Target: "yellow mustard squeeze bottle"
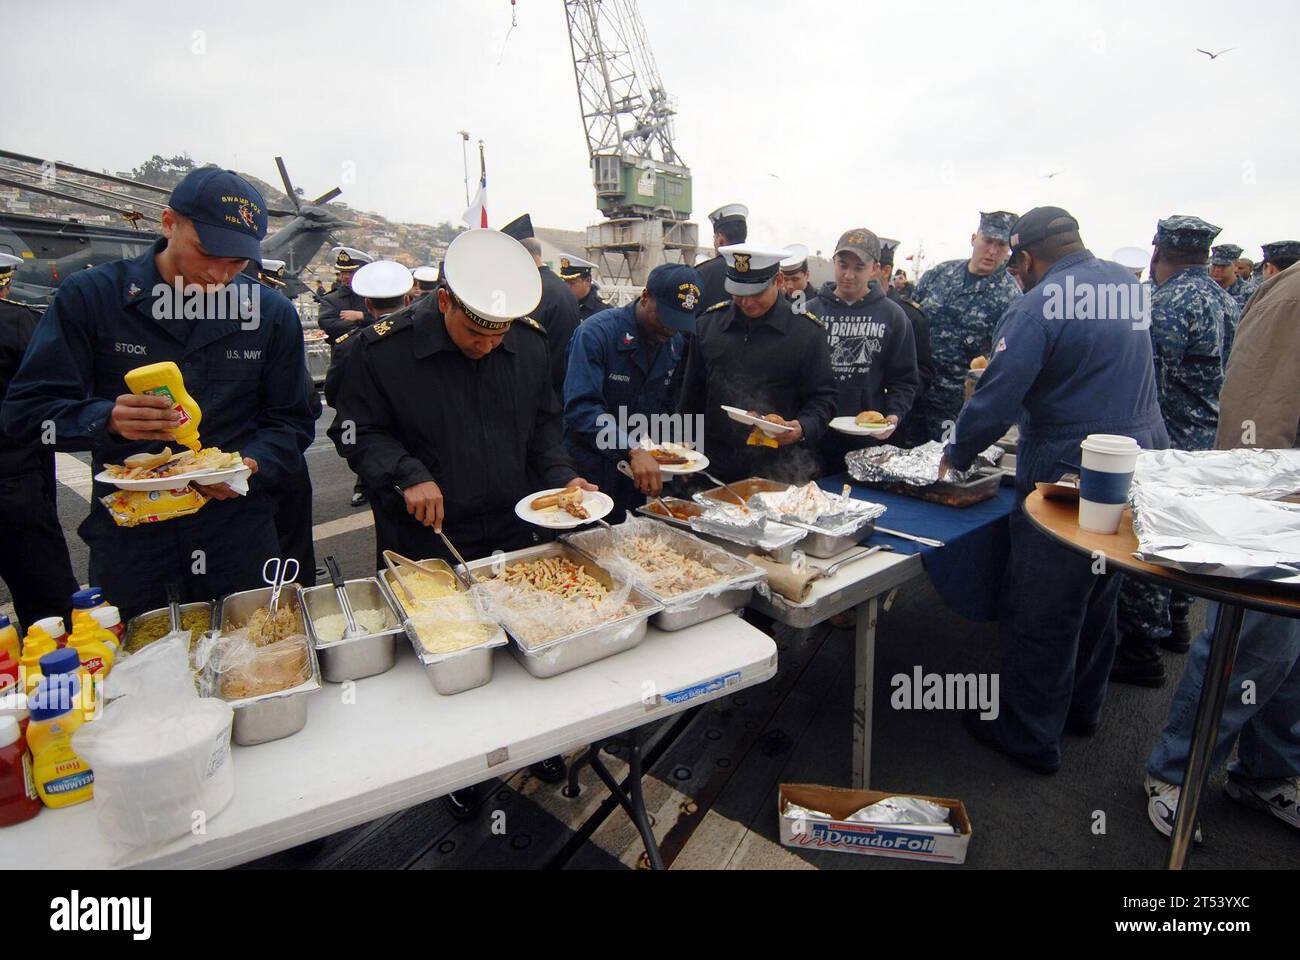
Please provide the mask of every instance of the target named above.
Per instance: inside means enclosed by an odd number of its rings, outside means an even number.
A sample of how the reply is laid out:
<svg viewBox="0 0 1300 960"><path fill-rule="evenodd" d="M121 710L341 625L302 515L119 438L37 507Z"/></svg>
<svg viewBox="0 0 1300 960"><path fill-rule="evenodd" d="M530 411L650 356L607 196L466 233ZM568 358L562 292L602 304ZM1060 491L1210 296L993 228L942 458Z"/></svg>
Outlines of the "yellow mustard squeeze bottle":
<svg viewBox="0 0 1300 960"><path fill-rule="evenodd" d="M200 449L199 426L202 415L199 405L186 391L182 375L176 364L170 360L133 369L125 374L124 381L133 394L166 397L174 403L174 410L182 416L175 430L176 440L196 452Z"/></svg>
<svg viewBox="0 0 1300 960"><path fill-rule="evenodd" d="M34 625L29 630L23 642L20 664L23 671L25 693L30 693L42 677L42 672L39 663L40 657L57 649L56 641L41 627Z"/></svg>

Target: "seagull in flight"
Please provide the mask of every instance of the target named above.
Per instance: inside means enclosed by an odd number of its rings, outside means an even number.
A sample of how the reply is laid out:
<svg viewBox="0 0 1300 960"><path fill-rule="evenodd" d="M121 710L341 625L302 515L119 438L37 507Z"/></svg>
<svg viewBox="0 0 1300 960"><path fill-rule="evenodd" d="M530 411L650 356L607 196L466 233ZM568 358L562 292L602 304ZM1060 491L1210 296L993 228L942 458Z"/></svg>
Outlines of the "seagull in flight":
<svg viewBox="0 0 1300 960"><path fill-rule="evenodd" d="M1211 52L1203 49L1197 48L1197 51L1207 56L1210 60L1214 60L1223 54L1231 51L1236 49L1234 48L1226 48L1217 52Z"/></svg>
<svg viewBox="0 0 1300 960"><path fill-rule="evenodd" d="M1053 179L1058 176L1068 171L1063 171L1063 170L1059 170L1042 176L1041 179Z"/></svg>

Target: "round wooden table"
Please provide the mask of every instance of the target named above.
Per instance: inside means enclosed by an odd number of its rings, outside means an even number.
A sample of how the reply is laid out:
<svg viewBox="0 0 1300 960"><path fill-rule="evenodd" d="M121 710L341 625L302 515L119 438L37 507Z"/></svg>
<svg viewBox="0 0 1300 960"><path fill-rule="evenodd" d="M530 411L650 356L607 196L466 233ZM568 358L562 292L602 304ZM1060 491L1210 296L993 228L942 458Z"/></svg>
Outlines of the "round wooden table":
<svg viewBox="0 0 1300 960"><path fill-rule="evenodd" d="M1041 491L1033 491L1022 505L1027 518L1044 534L1070 548L1105 560L1107 572L1117 572L1161 586L1219 602L1220 607L1193 731L1184 782L1172 836L1169 869L1183 869L1190 848L1201 791L1206 780L1235 659L1245 609L1300 619L1300 589L1257 581L1190 574L1138 560L1133 555L1138 548L1130 510L1125 510L1116 534L1106 535L1084 531L1078 525L1078 500L1046 499Z"/></svg>

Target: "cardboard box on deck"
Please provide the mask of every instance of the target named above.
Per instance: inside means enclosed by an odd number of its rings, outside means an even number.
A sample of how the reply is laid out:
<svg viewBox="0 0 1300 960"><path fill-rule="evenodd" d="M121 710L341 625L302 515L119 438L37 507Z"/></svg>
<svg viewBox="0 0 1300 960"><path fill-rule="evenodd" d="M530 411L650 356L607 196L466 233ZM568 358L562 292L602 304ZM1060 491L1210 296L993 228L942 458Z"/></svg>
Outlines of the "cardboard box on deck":
<svg viewBox="0 0 1300 960"><path fill-rule="evenodd" d="M807 784L781 784L778 793L778 814L781 844L797 850L826 851L944 863L964 864L972 832L968 815L961 800L868 790L855 790ZM904 796L927 800L952 809L951 822L958 832L952 835L937 835L902 825L874 825L848 821L844 819L861 808L892 796ZM787 800L804 808L830 814L834 820L786 817L783 812Z"/></svg>

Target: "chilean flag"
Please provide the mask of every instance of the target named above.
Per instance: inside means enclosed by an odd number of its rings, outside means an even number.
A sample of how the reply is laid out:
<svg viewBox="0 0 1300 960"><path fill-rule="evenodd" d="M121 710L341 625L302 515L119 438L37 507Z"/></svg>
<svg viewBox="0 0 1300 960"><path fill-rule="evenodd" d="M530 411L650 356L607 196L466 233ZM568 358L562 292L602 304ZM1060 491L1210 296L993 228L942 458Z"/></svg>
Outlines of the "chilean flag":
<svg viewBox="0 0 1300 960"><path fill-rule="evenodd" d="M486 195L486 173L484 168L481 177L480 185L469 208L465 212L462 218L463 222L469 227L488 228L488 217Z"/></svg>

